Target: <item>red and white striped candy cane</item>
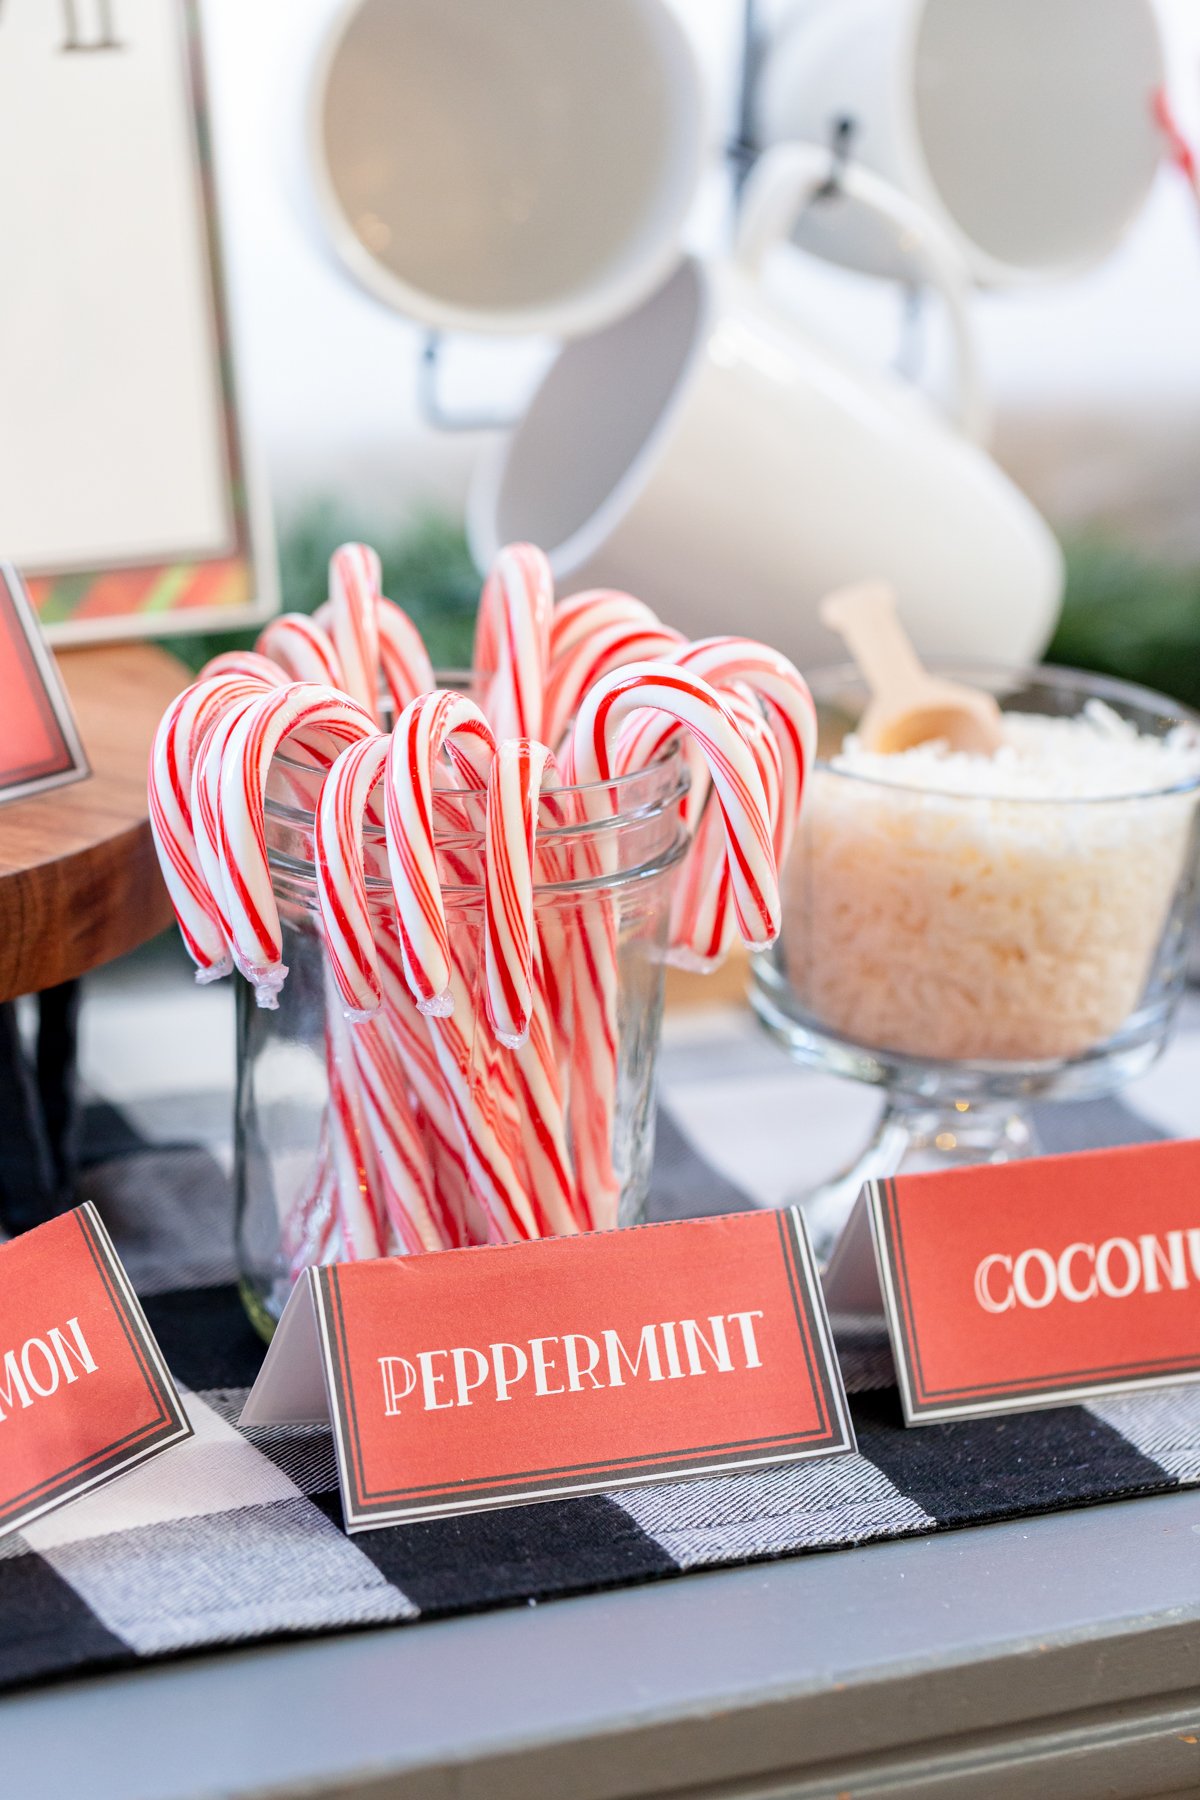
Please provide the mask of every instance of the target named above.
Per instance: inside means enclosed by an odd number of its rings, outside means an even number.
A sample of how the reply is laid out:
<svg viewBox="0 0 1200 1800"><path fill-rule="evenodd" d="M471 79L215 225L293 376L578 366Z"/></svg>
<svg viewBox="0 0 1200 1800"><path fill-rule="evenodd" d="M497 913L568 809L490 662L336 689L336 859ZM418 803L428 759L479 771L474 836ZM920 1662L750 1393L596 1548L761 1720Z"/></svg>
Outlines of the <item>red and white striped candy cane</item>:
<svg viewBox="0 0 1200 1800"><path fill-rule="evenodd" d="M780 866L789 848L802 805L807 773L816 758L817 716L809 689L798 669L785 656L765 645L731 635L698 640L676 651L670 660L698 675L720 691L736 683L750 690L762 701L781 752L782 772Z"/></svg>
<svg viewBox="0 0 1200 1800"><path fill-rule="evenodd" d="M668 740L682 727L703 755L706 775L715 786L726 842L735 848L739 926L763 939L778 926L779 899L772 852L770 806L754 756L729 709L706 683L665 663L645 663L606 675L584 699L571 736L568 775L577 782L602 782L628 772L632 766L624 729L630 718L645 733L645 708L666 715ZM578 1181L600 1228L615 1224L619 1184L612 1162L618 1055L617 1002L619 941L614 914L593 899L572 921L571 981L574 1017L570 1118Z"/></svg>
<svg viewBox="0 0 1200 1800"><path fill-rule="evenodd" d="M539 1166L532 1170L525 1167L520 1138L512 1129L507 1081L514 1079L520 1092L541 1092L539 1074L531 1070L526 1081L500 1072L513 1066L512 1054L496 1051L489 1034L476 1030L471 954L465 931L456 932L450 961L454 1016L422 1016L408 991L397 927L385 915L379 922L377 941L384 987L384 1016L394 1028L414 1092L429 1134L441 1194L449 1196L465 1242L502 1242L576 1230L559 1100L550 1110ZM536 1023L526 1047L515 1055L520 1064L535 1056ZM520 1123L525 1131L536 1129L537 1116L531 1109Z"/></svg>
<svg viewBox="0 0 1200 1800"><path fill-rule="evenodd" d="M515 1057L500 1059L497 1076L514 1096L516 1123L531 1191L556 1234L575 1230L585 1221L578 1208L567 1142L563 1083L554 1052L554 1034L542 971L543 960L534 913L535 850L539 796L554 763L548 748L526 738L501 742L489 776L485 830L485 962L487 1019L495 1036Z"/></svg>
<svg viewBox="0 0 1200 1800"><path fill-rule="evenodd" d="M702 816L673 892L668 961L694 972L707 972L720 965L731 947L736 931L727 845L719 807L710 804ZM782 866L782 853L791 828L783 807L783 757L780 745L754 696L726 689L722 695L756 758L768 801L777 866Z"/></svg>
<svg viewBox="0 0 1200 1800"><path fill-rule="evenodd" d="M482 1005L477 1012L475 1002L477 983L472 965L474 952L466 933L459 930L451 940L451 1013L427 1017L427 1028L458 1116L462 1141L474 1185L487 1213L492 1241L538 1238L555 1230L546 1211L541 1190L530 1181L524 1164L516 1105L506 1064L512 1061L482 1026ZM568 1219L561 1228L572 1229Z"/></svg>
<svg viewBox="0 0 1200 1800"><path fill-rule="evenodd" d="M648 605L621 590L596 589L582 591L558 601L554 606L551 619L549 655L551 668L582 641L614 626L652 629L660 625L658 618Z"/></svg>
<svg viewBox="0 0 1200 1800"><path fill-rule="evenodd" d="M554 772L554 758L547 746L528 739L505 739L499 744L489 775L485 831L485 951L487 1014L497 1039L509 1049L517 1049L526 1041L533 1006L534 918L534 858L539 801L543 782Z"/></svg>
<svg viewBox="0 0 1200 1800"><path fill-rule="evenodd" d="M334 1209L341 1237L342 1260L371 1260L386 1253L387 1229L381 1199L382 1184L378 1170L378 1147L368 1112L350 1037L351 1029L332 996L326 967L326 1070L329 1089L328 1110L330 1151Z"/></svg>
<svg viewBox="0 0 1200 1800"><path fill-rule="evenodd" d="M325 781L318 815L315 852L321 922L338 1003L346 1003L361 1016L377 1007L383 992L378 940L388 936L383 920L371 917L363 872L362 825L371 791L386 770L391 740L377 735L343 751ZM456 1023L453 1030L440 1031L434 1047L436 1095L431 1095L429 1063L417 1067L414 1083L429 1113L440 1115L447 1097L453 1132L462 1147L500 1239L529 1234L523 1184L499 1117L499 1093L478 1075L467 1025ZM376 1023L387 1024L389 1013L351 1030L368 1104L373 1104L381 1083L396 1103L399 1067L411 1070L414 1047L410 1041L392 1064L374 1034ZM397 1143L384 1135L384 1153L390 1151L396 1167L382 1161L381 1172L413 1219L423 1242L435 1225L429 1191L400 1188L402 1173L412 1168L416 1148L411 1134ZM420 710L432 727L423 749L429 763L437 764L439 733L460 728L474 737L478 728L477 708L466 713L452 704L453 696L438 696ZM474 1011L460 973L446 932L450 990L471 1021ZM359 1043L368 1030L370 1051Z"/></svg>
<svg viewBox="0 0 1200 1800"><path fill-rule="evenodd" d="M711 778L702 750L675 719L650 709L632 712L622 727L617 755L618 766L625 772L646 768L663 757L670 748L675 747L680 755L687 773L687 787L680 805L680 820L685 830L692 834L697 830L711 790Z"/></svg>
<svg viewBox="0 0 1200 1800"><path fill-rule="evenodd" d="M392 739L377 733L345 748L333 763L323 783L315 819L314 852L319 911L329 967L341 1006L355 1019L364 1019L377 1012L382 1000L382 987L364 870L363 830L371 795L386 769Z"/></svg>
<svg viewBox="0 0 1200 1800"><path fill-rule="evenodd" d="M588 1196L582 1193L573 1167L567 1121L569 1050L557 1037L546 975L546 945L535 943L530 1024L526 1042L511 1055L515 1063L512 1078L518 1109L518 1124L529 1181L554 1232L559 1235L590 1229L596 1224Z"/></svg>
<svg viewBox="0 0 1200 1800"><path fill-rule="evenodd" d="M285 976L279 918L268 861L264 813L267 782L273 758L289 738L298 737L308 751L328 766L344 744L374 735L374 723L364 709L345 696L312 684L298 684L268 693L245 709L233 726L221 757L215 833L224 877L235 963L254 987L259 1005L274 1007Z"/></svg>
<svg viewBox="0 0 1200 1800"><path fill-rule="evenodd" d="M208 661L200 671L197 680L202 681L219 677L240 678L259 681L263 686L283 686L290 679L286 672L272 659L255 651L232 651L219 654Z"/></svg>
<svg viewBox="0 0 1200 1800"><path fill-rule="evenodd" d="M225 871L221 861L219 839L219 788L228 742L236 723L263 694L261 689L240 700L223 712L208 734L194 762L191 787L191 811L197 854L204 880L219 917L232 959L232 933Z"/></svg>
<svg viewBox="0 0 1200 1800"><path fill-rule="evenodd" d="M400 1053L420 1113L423 1134L435 1176L435 1194L449 1242L456 1247L488 1240L488 1220L468 1167L460 1114L441 1069L431 1037L429 1022L419 1013L405 982L395 919L385 914L379 919L378 946L384 994L381 1017L385 1019Z"/></svg>
<svg viewBox="0 0 1200 1800"><path fill-rule="evenodd" d="M380 661L384 684L396 715L417 696L433 691L436 684L433 668L421 634L403 609L381 595L376 605Z"/></svg>
<svg viewBox="0 0 1200 1800"><path fill-rule="evenodd" d="M403 1045L406 1063L418 1100L427 1117L442 1118L461 1156L471 1207L482 1208L482 1221L472 1222L472 1241L502 1242L536 1238L549 1230L547 1219L529 1185L509 1121L506 1103L488 1057L481 1053L489 1042L476 1028L467 947L458 933L452 947L451 985L454 1015L424 1016L416 1012L401 963L399 967L384 937L379 945L384 976L386 1016L410 1034ZM418 1027L424 1038L424 1057L414 1035Z"/></svg>
<svg viewBox="0 0 1200 1800"><path fill-rule="evenodd" d="M656 623L616 623L588 634L564 653L552 666L547 683L544 710L544 737L549 744L558 746L587 691L604 675L631 662L668 657L685 642L680 634Z"/></svg>
<svg viewBox="0 0 1200 1800"><path fill-rule="evenodd" d="M445 1248L453 1242L440 1219L431 1163L416 1121L405 1064L389 1024L381 1017L346 1027L346 1036L356 1070L358 1091L373 1150L374 1171L385 1215L400 1248L407 1253Z"/></svg>
<svg viewBox="0 0 1200 1800"><path fill-rule="evenodd" d="M313 683L339 690L345 685L340 659L330 637L318 620L300 613L284 613L271 620L259 635L256 645L257 652L277 664L288 680Z"/></svg>
<svg viewBox="0 0 1200 1800"><path fill-rule="evenodd" d="M613 672L595 685L582 704L570 740L570 769L575 782L608 781L627 771L616 763L615 754L624 720L644 707L661 712L681 724L703 752L724 824L729 851L734 904L741 934L750 947L765 947L777 938L780 920L780 901L770 813L759 767L736 722L717 692L692 672L663 662L646 662Z"/></svg>
<svg viewBox="0 0 1200 1800"><path fill-rule="evenodd" d="M480 679L487 715L498 737L541 738L545 683L549 666L553 584L549 564L543 553L533 545L518 543L501 549L483 587L477 621L473 662L475 674Z"/></svg>
<svg viewBox="0 0 1200 1800"><path fill-rule="evenodd" d="M777 868L781 870L788 854L803 800L807 772L816 755L817 720L808 686L792 662L767 645L732 636L701 639L676 651L670 660L711 682L737 712L752 742L756 720L738 708L732 696L739 688L757 696L778 748L780 792L774 819L774 846ZM690 969L708 969L718 965L732 941L729 889L717 844L717 824L709 808L701 820L673 899L670 960Z"/></svg>
<svg viewBox="0 0 1200 1800"><path fill-rule="evenodd" d="M375 603L380 677L384 694L391 704L393 716L418 695L432 691L436 684L435 673L421 634L403 609L380 594ZM330 601L316 609L314 617L319 628L328 633L332 626L333 607Z"/></svg>
<svg viewBox="0 0 1200 1800"><path fill-rule="evenodd" d="M422 1013L441 1016L452 1010L450 946L435 848L434 781L444 747L453 757L463 785L483 791L495 749L495 737L482 712L466 695L448 691L419 697L403 710L392 736L385 796L386 835L406 980Z"/></svg>
<svg viewBox="0 0 1200 1800"><path fill-rule="evenodd" d="M380 645L377 604L381 590L381 567L378 555L369 545L348 542L337 549L331 558L329 576L329 631L342 668L342 689L378 722L380 678Z"/></svg>
<svg viewBox="0 0 1200 1800"><path fill-rule="evenodd" d="M366 1103L378 1120L378 1171L389 1216L405 1209L413 1226L404 1243L412 1249L412 1232L423 1248L435 1247L431 1233L455 1243L454 1222L437 1216L431 1172L414 1187L418 1169L430 1167L414 1124L401 1117L400 1071L408 1068L413 1046L395 1046L391 1021L378 1013L384 989L377 944L389 931L378 909L373 917L364 876L363 828L372 792L385 773L392 740L380 733L346 748L331 767L322 788L315 826L314 854L320 919L331 980L329 1004L345 1008L357 1022L350 1038ZM426 1104L436 1116L443 1111L437 1099L430 1100L427 1074L422 1087Z"/></svg>
<svg viewBox="0 0 1200 1800"><path fill-rule="evenodd" d="M195 682L169 705L157 729L149 761L148 784L149 818L158 858L185 947L196 966L196 979L203 983L228 974L232 966L224 908L212 892L197 847L193 815L192 777L194 767L214 726L226 711L267 691L261 678L219 674Z"/></svg>

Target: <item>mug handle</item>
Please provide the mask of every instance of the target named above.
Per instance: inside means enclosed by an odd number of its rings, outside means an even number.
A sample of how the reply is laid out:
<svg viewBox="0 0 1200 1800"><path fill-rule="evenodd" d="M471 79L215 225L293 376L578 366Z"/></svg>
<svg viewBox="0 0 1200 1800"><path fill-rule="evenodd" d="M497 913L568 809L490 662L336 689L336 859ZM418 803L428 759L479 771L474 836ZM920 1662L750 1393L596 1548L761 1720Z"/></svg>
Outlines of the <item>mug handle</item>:
<svg viewBox="0 0 1200 1800"><path fill-rule="evenodd" d="M968 285L962 261L946 234L920 207L873 172L853 163L837 169L838 191L893 226L903 249L914 253L930 284L946 303L955 352L955 397L950 416L969 439L983 443L990 428L990 407L985 395L968 310ZM766 252L788 237L798 215L830 180L830 152L824 147L790 142L771 148L758 160L745 185L733 253L734 262L751 277L758 278Z"/></svg>

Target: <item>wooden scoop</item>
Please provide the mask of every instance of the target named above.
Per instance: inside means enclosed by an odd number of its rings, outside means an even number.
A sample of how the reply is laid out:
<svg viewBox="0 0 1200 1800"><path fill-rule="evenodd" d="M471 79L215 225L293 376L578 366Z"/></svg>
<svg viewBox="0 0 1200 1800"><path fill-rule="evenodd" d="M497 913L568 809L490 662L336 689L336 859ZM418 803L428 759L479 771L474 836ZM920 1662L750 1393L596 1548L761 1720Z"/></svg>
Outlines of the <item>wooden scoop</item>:
<svg viewBox="0 0 1200 1800"><path fill-rule="evenodd" d="M872 693L855 733L866 749L888 755L934 739L945 740L953 750L991 756L1003 741L1002 716L994 697L979 690L934 676L925 670L899 620L893 590L884 582L869 582L836 590L823 600L819 613L824 624L842 636Z"/></svg>

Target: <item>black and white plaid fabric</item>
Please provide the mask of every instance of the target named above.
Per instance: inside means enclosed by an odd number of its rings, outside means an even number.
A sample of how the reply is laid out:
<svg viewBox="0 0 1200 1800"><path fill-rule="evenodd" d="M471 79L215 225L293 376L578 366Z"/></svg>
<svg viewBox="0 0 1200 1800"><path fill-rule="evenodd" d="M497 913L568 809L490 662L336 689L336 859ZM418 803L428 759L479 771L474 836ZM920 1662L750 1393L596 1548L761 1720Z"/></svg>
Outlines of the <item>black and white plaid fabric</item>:
<svg viewBox="0 0 1200 1800"><path fill-rule="evenodd" d="M107 1218L188 1405L196 1437L134 1473L0 1541L0 1686L268 1638L407 1622L681 1574L689 1570L869 1542L1200 1483L1200 1385L993 1420L903 1430L886 1342L873 1328L843 1331L840 1342L860 1453L813 1464L702 1478L346 1537L342 1528L331 1439L326 1429L239 1431L235 1422L263 1355L232 1286L228 1180L207 1149L147 1144L136 1136L87 1174L84 1190ZM779 1198L864 1126L872 1102L858 1090L789 1068L738 1013L699 1015L675 1027L664 1060L665 1089L655 1190L657 1216L716 1211ZM1043 1109L1038 1121L1047 1150L1195 1132L1200 1076L1200 1004L1192 997L1182 1033L1161 1066L1118 1103Z"/></svg>

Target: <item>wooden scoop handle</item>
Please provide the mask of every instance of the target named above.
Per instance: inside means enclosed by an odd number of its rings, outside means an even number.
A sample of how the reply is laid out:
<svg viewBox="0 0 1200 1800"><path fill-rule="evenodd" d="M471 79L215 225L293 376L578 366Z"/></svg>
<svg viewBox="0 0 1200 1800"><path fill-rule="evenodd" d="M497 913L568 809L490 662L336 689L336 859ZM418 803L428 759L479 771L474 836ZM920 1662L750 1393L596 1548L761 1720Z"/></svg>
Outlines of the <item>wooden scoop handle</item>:
<svg viewBox="0 0 1200 1800"><path fill-rule="evenodd" d="M885 582L865 582L836 590L824 598L819 611L823 623L843 638L877 702L883 702L889 710L910 704L927 684L927 676L898 617L894 590Z"/></svg>

